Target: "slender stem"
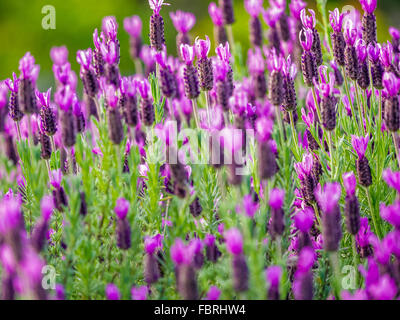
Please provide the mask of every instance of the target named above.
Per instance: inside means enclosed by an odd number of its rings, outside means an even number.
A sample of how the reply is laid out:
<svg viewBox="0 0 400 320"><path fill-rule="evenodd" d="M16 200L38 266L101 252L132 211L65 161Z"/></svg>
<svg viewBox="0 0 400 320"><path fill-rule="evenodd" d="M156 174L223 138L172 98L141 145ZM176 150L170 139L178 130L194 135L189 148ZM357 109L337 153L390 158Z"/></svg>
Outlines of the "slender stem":
<svg viewBox="0 0 400 320"><path fill-rule="evenodd" d="M134 61L136 74L143 74L143 69L141 61L139 58L135 58Z"/></svg>
<svg viewBox="0 0 400 320"><path fill-rule="evenodd" d="M209 91L205 91L206 105L207 113L208 125L211 126L211 122L210 107L211 107L210 104L210 95Z"/></svg>
<svg viewBox="0 0 400 320"><path fill-rule="evenodd" d="M399 146L397 140L396 133L394 132L392 132L393 142L395 147L395 151L399 167L400 169L400 155Z"/></svg>
<svg viewBox="0 0 400 320"><path fill-rule="evenodd" d="M378 133L381 132L382 113L382 90L379 90L379 104L378 109L379 107L378 116Z"/></svg>
<svg viewBox="0 0 400 320"><path fill-rule="evenodd" d="M298 141L297 132L295 126L293 114L293 111L290 111L289 113L291 126L293 138L295 146L297 156L300 156L298 145Z"/></svg>
<svg viewBox="0 0 400 320"><path fill-rule="evenodd" d="M195 119L196 127L198 128L200 127L199 122L197 110L197 101L196 99L192 99L192 104L194 117Z"/></svg>
<svg viewBox="0 0 400 320"><path fill-rule="evenodd" d="M54 136L50 136L51 144L52 148L52 152L56 153L54 152L56 152L56 147L55 143Z"/></svg>
<svg viewBox="0 0 400 320"><path fill-rule="evenodd" d="M29 113L28 117L28 121L27 119L28 125L28 144L29 148L31 145L31 141L33 145L33 136L31 120L31 116Z"/></svg>
<svg viewBox="0 0 400 320"><path fill-rule="evenodd" d="M284 131L284 129L282 121L281 113L279 109L279 106L275 106L276 120L277 118L278 126L280 134L281 147L283 148L285 144Z"/></svg>
<svg viewBox="0 0 400 320"><path fill-rule="evenodd" d="M98 99L95 97L92 98L95 103L96 107L96 110L98 115L99 123L102 119L102 115L100 105Z"/></svg>
<svg viewBox="0 0 400 320"><path fill-rule="evenodd" d="M17 132L18 134L19 141L22 141L22 139L20 127L19 121L16 121Z"/></svg>
<svg viewBox="0 0 400 320"><path fill-rule="evenodd" d="M356 271L356 275L355 273L356 279L355 278L356 284L358 284L358 280L359 274L358 274L359 256L357 252L356 241L356 240L355 236L352 236L352 245L353 261L354 267Z"/></svg>
<svg viewBox="0 0 400 320"><path fill-rule="evenodd" d="M232 53L235 53L235 44L233 34L232 25L227 25L226 28L227 28L227 32L229 41L231 48Z"/></svg>
<svg viewBox="0 0 400 320"><path fill-rule="evenodd" d="M175 120L174 110L173 109L172 98L168 98L167 101L168 101L168 105L170 117L171 120Z"/></svg>
<svg viewBox="0 0 400 320"><path fill-rule="evenodd" d="M49 182L51 179L51 173L50 164L48 159L45 160L46 165L49 178Z"/></svg>
<svg viewBox="0 0 400 320"><path fill-rule="evenodd" d="M368 203L369 205L372 218L375 231L379 238L382 238L382 234L378 220L379 217L376 217L376 214L373 206L369 188L366 188L366 192Z"/></svg>
<svg viewBox="0 0 400 320"><path fill-rule="evenodd" d="M357 123L358 133L360 133L359 126L356 115L352 99L350 94L348 82L345 73L344 67L342 67L342 73L344 77L344 79L346 94L347 96L351 107L352 115Z"/></svg>
<svg viewBox="0 0 400 320"><path fill-rule="evenodd" d="M332 134L332 132L330 131L327 132L328 136L328 144L330 156L331 174L331 178L333 181L334 177L334 169L333 152Z"/></svg>
<svg viewBox="0 0 400 320"><path fill-rule="evenodd" d="M365 136L366 133L366 130L364 124L364 119L362 110L362 106L360 102L358 86L356 82L357 81L354 81L354 85L356 92L357 105L359 113L361 124L361 131L363 131Z"/></svg>
<svg viewBox="0 0 400 320"><path fill-rule="evenodd" d="M336 252L330 252L329 254L329 258L331 266L333 270L333 282L332 286L334 291L335 297L338 300L340 300L340 274L340 269L339 271L340 266L339 262L338 253Z"/></svg>
<svg viewBox="0 0 400 320"><path fill-rule="evenodd" d="M317 112L318 120L321 125L322 123L322 118L320 109L318 101L316 94L315 89L316 88L312 87L312 91L314 102Z"/></svg>

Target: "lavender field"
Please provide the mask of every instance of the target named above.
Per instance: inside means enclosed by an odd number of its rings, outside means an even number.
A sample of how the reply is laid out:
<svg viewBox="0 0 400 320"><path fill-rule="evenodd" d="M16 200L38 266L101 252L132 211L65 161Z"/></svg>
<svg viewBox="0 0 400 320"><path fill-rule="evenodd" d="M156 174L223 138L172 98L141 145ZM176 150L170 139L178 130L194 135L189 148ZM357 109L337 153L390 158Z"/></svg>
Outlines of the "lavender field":
<svg viewBox="0 0 400 320"><path fill-rule="evenodd" d="M147 19L142 19L133 11L120 21L113 16L105 16L96 29L79 30L93 40L91 47L75 51L55 44L49 51L55 85L42 90L41 67L29 51L20 59L15 71L0 83L0 299L79 300L399 300L400 293L400 29L382 30L375 13L380 4L377 0L360 0L361 10L349 6L328 10L326 0L309 1L311 5L301 0L242 0L239 7L230 0L220 0L209 4L207 22L214 30L209 34L195 34L196 15L168 0L148 0ZM250 49L235 37L238 20L248 22L239 26L248 33ZM129 55L133 71L129 75L120 70L120 58ZM379 32L389 32L391 41L378 43ZM166 43L166 32L176 35L176 43ZM167 30L166 21L172 22L174 30ZM129 35L129 41L120 41L122 34Z"/></svg>

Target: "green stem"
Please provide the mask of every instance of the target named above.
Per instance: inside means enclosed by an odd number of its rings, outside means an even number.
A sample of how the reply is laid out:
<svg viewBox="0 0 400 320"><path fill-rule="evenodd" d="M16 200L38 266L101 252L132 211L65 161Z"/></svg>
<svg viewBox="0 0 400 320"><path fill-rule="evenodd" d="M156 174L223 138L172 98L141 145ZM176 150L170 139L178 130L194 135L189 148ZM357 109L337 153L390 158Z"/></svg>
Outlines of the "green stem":
<svg viewBox="0 0 400 320"><path fill-rule="evenodd" d="M284 139L285 141L284 134L284 130L282 120L281 114L279 108L279 106L275 106L275 112L278 124L278 126L280 134L281 148L282 146L282 149L285 144Z"/></svg>
<svg viewBox="0 0 400 320"><path fill-rule="evenodd" d="M396 133L394 132L392 132L393 141L395 148L396 157L398 162L399 167L400 169L400 155L399 146L397 142L396 135Z"/></svg>
<svg viewBox="0 0 400 320"><path fill-rule="evenodd" d="M295 126L293 114L293 111L291 111L289 112L291 128L293 137L293 144L294 142L297 158L300 156L298 145L298 141L297 132ZM297 160L299 160L298 158Z"/></svg>
<svg viewBox="0 0 400 320"><path fill-rule="evenodd" d="M342 67L342 73L344 77L344 79L346 94L347 96L351 107L352 115L356 122L358 130L358 134L360 134L359 126L356 115L352 99L350 94L349 87L347 79L345 72L344 67Z"/></svg>
<svg viewBox="0 0 400 320"><path fill-rule="evenodd" d="M332 136L332 132L330 131L327 132L328 136L328 144L330 156L331 174L331 179L334 180L334 168L333 151Z"/></svg>
<svg viewBox="0 0 400 320"><path fill-rule="evenodd" d="M207 113L208 125L211 126L211 122L210 107L211 103L210 105L210 95L209 91L205 91L206 105Z"/></svg>
<svg viewBox="0 0 400 320"><path fill-rule="evenodd" d="M196 99L192 99L192 104L194 117L197 129L198 128L200 128L198 116L197 109L197 101Z"/></svg>
<svg viewBox="0 0 400 320"><path fill-rule="evenodd" d="M359 113L361 125L361 131L364 132L364 136L366 134L366 130L364 124L364 119L363 115L362 108L360 101L359 94L358 86L356 82L357 81L354 81L354 85L356 92L357 105Z"/></svg>
<svg viewBox="0 0 400 320"><path fill-rule="evenodd" d="M356 241L356 240L355 236L352 236L352 245L353 261L354 267L356 271L356 275L355 273L356 278L355 281L358 286L359 271L358 273L359 257L359 256L357 252Z"/></svg>
<svg viewBox="0 0 400 320"><path fill-rule="evenodd" d="M340 301L340 282L341 278L340 273L339 267L340 269L338 254L337 252L331 252L327 254L329 254L329 258L331 266L333 270L333 281L332 286L334 290L335 298Z"/></svg>
<svg viewBox="0 0 400 320"><path fill-rule="evenodd" d="M379 238L382 238L382 233L380 227L380 225L378 221L379 217L377 217L373 206L370 192L369 188L366 188L366 192L368 203L370 210L371 216L372 218L375 231Z"/></svg>

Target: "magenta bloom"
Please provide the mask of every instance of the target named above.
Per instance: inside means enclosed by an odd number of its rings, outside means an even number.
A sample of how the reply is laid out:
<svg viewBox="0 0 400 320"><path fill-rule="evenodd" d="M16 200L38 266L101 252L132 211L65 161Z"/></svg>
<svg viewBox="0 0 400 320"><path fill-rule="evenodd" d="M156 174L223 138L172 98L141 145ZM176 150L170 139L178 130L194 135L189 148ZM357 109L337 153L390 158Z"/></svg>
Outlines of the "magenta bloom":
<svg viewBox="0 0 400 320"><path fill-rule="evenodd" d="M340 184L335 182L336 183L328 183L324 186L323 190L320 185L318 187L315 193L316 198L322 210L325 214L330 214L337 206L341 196L341 188Z"/></svg>
<svg viewBox="0 0 400 320"><path fill-rule="evenodd" d="M104 17L102 21L102 29L103 33L108 37L106 38L114 42L117 40L117 35L118 25L114 16L106 16L108 17Z"/></svg>
<svg viewBox="0 0 400 320"><path fill-rule="evenodd" d="M263 18L266 24L271 28L275 28L276 26L276 24L279 20L283 12L282 8L276 6L272 6L266 10L263 10L262 13Z"/></svg>
<svg viewBox="0 0 400 320"><path fill-rule="evenodd" d="M347 44L348 45L353 47L357 39L358 32L353 23L352 20L347 20L345 27L344 33L344 37Z"/></svg>
<svg viewBox="0 0 400 320"><path fill-rule="evenodd" d="M40 105L43 107L50 107L51 89L52 88L49 88L46 93L42 93L38 91L35 92L36 97L39 104Z"/></svg>
<svg viewBox="0 0 400 320"><path fill-rule="evenodd" d="M393 73L389 72L385 72L383 78L383 84L386 91L391 97L397 97L398 93L400 89L400 79L397 78Z"/></svg>
<svg viewBox="0 0 400 320"><path fill-rule="evenodd" d="M341 14L338 8L335 8L334 11L330 11L329 14L329 19L332 27L334 31L340 33L342 30L343 24L344 14Z"/></svg>
<svg viewBox="0 0 400 320"><path fill-rule="evenodd" d="M367 247L370 243L370 236L373 234L370 227L368 222L368 218L364 217L363 216L360 220L360 229L357 235L356 236L356 240L358 245L363 248Z"/></svg>
<svg viewBox="0 0 400 320"><path fill-rule="evenodd" d="M53 197L48 195L46 196L44 196L41 201L41 212L43 217L45 221L48 221L50 218L55 208L54 203Z"/></svg>
<svg viewBox="0 0 400 320"><path fill-rule="evenodd" d="M367 49L363 40L362 39L358 39L356 43L356 49L357 55L360 61L363 62L366 60L367 56Z"/></svg>
<svg viewBox="0 0 400 320"><path fill-rule="evenodd" d="M219 300L221 293L221 291L215 286L211 286L207 294L206 300Z"/></svg>
<svg viewBox="0 0 400 320"><path fill-rule="evenodd" d="M19 62L19 69L21 73L23 79L29 79L34 82L35 82L37 78L39 73L39 69L40 69L38 65L35 65L35 60L33 56L32 56L30 52L27 52L24 56Z"/></svg>
<svg viewBox="0 0 400 320"><path fill-rule="evenodd" d="M228 252L233 255L238 255L242 254L243 250L243 239L239 229L235 228L231 228L225 232L225 238Z"/></svg>
<svg viewBox="0 0 400 320"><path fill-rule="evenodd" d="M383 172L382 177L384 181L388 184L388 186L396 190L400 195L400 172L394 172L390 169L385 169Z"/></svg>
<svg viewBox="0 0 400 320"><path fill-rule="evenodd" d="M248 57L247 61L249 72L252 74L264 73L265 69L265 65L263 56L261 51L259 47L254 49L255 50L249 49L248 53Z"/></svg>
<svg viewBox="0 0 400 320"><path fill-rule="evenodd" d="M170 12L170 17L176 30L180 33L184 34L189 32L193 27L195 25L196 19L195 15L192 13L188 12L184 12L180 10L179 10L174 13L175 12Z"/></svg>
<svg viewBox="0 0 400 320"><path fill-rule="evenodd" d="M210 40L208 36L206 36L206 40L204 40L196 38L195 45L195 50L196 54L199 59L206 59L208 55L210 50L211 44Z"/></svg>
<svg viewBox="0 0 400 320"><path fill-rule="evenodd" d="M369 292L375 300L393 300L396 296L398 290L397 289L396 283L388 274L384 274L386 275L381 276L378 282L374 284L372 284L369 288Z"/></svg>
<svg viewBox="0 0 400 320"><path fill-rule="evenodd" d="M112 41L111 41L107 44L103 43L100 45L100 49L103 57L105 61L109 64L115 64L117 60L118 56L117 48L116 47L116 43Z"/></svg>
<svg viewBox="0 0 400 320"><path fill-rule="evenodd" d="M58 170L54 170L51 172L51 176L50 183L54 188L59 189L61 186L62 177L62 173L60 169L56 169Z"/></svg>
<svg viewBox="0 0 400 320"><path fill-rule="evenodd" d="M224 23L223 20L223 14L221 9L213 2L209 4L208 10L209 14L214 25L220 27L221 25L222 27Z"/></svg>
<svg viewBox="0 0 400 320"><path fill-rule="evenodd" d="M259 208L259 204L253 201L252 196L250 195L245 195L243 199L243 207L245 212L248 217L253 218L255 214L258 210Z"/></svg>
<svg viewBox="0 0 400 320"><path fill-rule="evenodd" d="M347 195L352 196L355 194L356 186L356 178L353 172L347 172L349 173L344 173L342 177L343 179L344 188L345 188Z"/></svg>
<svg viewBox="0 0 400 320"><path fill-rule="evenodd" d="M229 42L228 41L225 45L225 46L221 44L215 49L215 51L219 59L220 60L225 62L228 63L230 62L231 54L229 44Z"/></svg>
<svg viewBox="0 0 400 320"><path fill-rule="evenodd" d="M360 5L361 3L362 8L365 12L370 14L374 12L376 10L377 4L377 0L360 0Z"/></svg>
<svg viewBox="0 0 400 320"><path fill-rule="evenodd" d="M110 84L111 85L104 84L104 89L105 99L108 107L113 108L117 108L119 97L118 99L118 94L114 86Z"/></svg>
<svg viewBox="0 0 400 320"><path fill-rule="evenodd" d="M147 300L148 289L147 286L142 286L138 287L132 287L131 292L132 301L133 300Z"/></svg>
<svg viewBox="0 0 400 320"><path fill-rule="evenodd" d="M304 50L304 51L308 52L311 50L313 43L313 31L310 29L302 29L299 35L299 37L300 43Z"/></svg>
<svg viewBox="0 0 400 320"><path fill-rule="evenodd" d="M294 217L295 224L296 228L305 233L307 233L311 228L314 223L314 213L312 209L310 208L306 208L303 210L298 211Z"/></svg>
<svg viewBox="0 0 400 320"><path fill-rule="evenodd" d="M358 301L363 300L368 300L368 297L366 292L364 291L366 290L359 289L354 292L354 294L352 294L348 291L343 291L341 294L342 299L345 300L354 300Z"/></svg>
<svg viewBox="0 0 400 320"><path fill-rule="evenodd" d="M91 47L86 50L79 50L77 53L77 61L81 66L81 72L85 70L89 70L91 69L91 65L93 54Z"/></svg>
<svg viewBox="0 0 400 320"><path fill-rule="evenodd" d="M309 29L314 29L316 25L316 18L315 11L311 9L308 10L311 15L307 15L306 9L303 9L300 14L301 20L303 24L304 28Z"/></svg>
<svg viewBox="0 0 400 320"><path fill-rule="evenodd" d="M279 286L282 274L282 267L278 266L271 266L267 268L266 273L266 279L270 286L276 288L280 287Z"/></svg>
<svg viewBox="0 0 400 320"><path fill-rule="evenodd" d="M130 206L129 201L123 198L119 198L116 202L116 206L115 206L114 210L119 219L124 220L127 215Z"/></svg>
<svg viewBox="0 0 400 320"><path fill-rule="evenodd" d="M149 5L152 10L153 10L154 14L158 15L160 11L162 6L165 5L170 5L169 3L165 3L164 0L147 0L149 1Z"/></svg>
<svg viewBox="0 0 400 320"><path fill-rule="evenodd" d="M300 180L304 180L305 177L310 175L312 170L313 162L313 158L312 154L308 153L303 156L303 161L299 163L295 163L295 168L296 172L298 175Z"/></svg>
<svg viewBox="0 0 400 320"><path fill-rule="evenodd" d="M109 284L107 284L105 291L106 296L107 300L120 300L120 294L119 290L117 286L111 283Z"/></svg>
<svg viewBox="0 0 400 320"><path fill-rule="evenodd" d="M386 41L388 42L386 44L382 44L380 53L381 59L382 64L387 68L388 68L392 65L393 57L393 47L390 41Z"/></svg>
<svg viewBox="0 0 400 320"><path fill-rule="evenodd" d="M150 255L154 254L155 251L159 245L159 240L155 237L151 237L147 236L145 237L144 246L145 252Z"/></svg>
<svg viewBox="0 0 400 320"><path fill-rule="evenodd" d="M285 190L276 188L270 191L269 202L270 207L276 210L280 209L283 207L285 195Z"/></svg>
<svg viewBox="0 0 400 320"><path fill-rule="evenodd" d="M292 16L297 20L300 20L301 18L301 14L302 10L306 8L306 3L301 0L292 0L290 4L289 3L289 8Z"/></svg>
<svg viewBox="0 0 400 320"><path fill-rule="evenodd" d="M15 197L10 197L8 198L4 197L0 203L0 233L5 233L12 229L17 227L20 223L22 218L21 207L21 200Z"/></svg>
<svg viewBox="0 0 400 320"><path fill-rule="evenodd" d="M193 259L194 251L189 248L189 246L186 246L181 239L177 238L175 241L175 243L171 246L170 251L170 255L173 262L176 266L179 266L184 264L187 265L191 263Z"/></svg>
<svg viewBox="0 0 400 320"><path fill-rule="evenodd" d="M68 50L66 46L63 46L59 47L52 47L50 51L50 56L54 64L57 65L61 66L68 62Z"/></svg>
<svg viewBox="0 0 400 320"><path fill-rule="evenodd" d="M374 45L370 43L367 48L367 51L369 59L373 62L377 62L380 58L381 50L381 46L378 44Z"/></svg>
<svg viewBox="0 0 400 320"><path fill-rule="evenodd" d="M354 135L352 135L352 145L354 150L357 154L359 158L360 159L364 158L368 146L369 140L369 136L368 134L364 137L358 137Z"/></svg>
<svg viewBox="0 0 400 320"><path fill-rule="evenodd" d="M385 206L384 204L381 204L380 209L380 214L382 218L391 224L400 231L400 201L396 201L393 205L389 206Z"/></svg>
<svg viewBox="0 0 400 320"><path fill-rule="evenodd" d="M263 8L263 0L245 0L244 5L246 10L252 17L256 17L259 15Z"/></svg>
<svg viewBox="0 0 400 320"><path fill-rule="evenodd" d="M187 65L188 65L192 64L195 56L195 53L194 46L192 46L185 44L181 44L180 50L182 58Z"/></svg>
<svg viewBox="0 0 400 320"><path fill-rule="evenodd" d="M139 16L135 15L131 17L126 17L123 22L123 25L125 30L131 37L136 38L140 37L142 32L142 22Z"/></svg>
<svg viewBox="0 0 400 320"><path fill-rule="evenodd" d="M313 266L317 258L314 249L313 249L309 247L304 247L300 253L298 259L297 266L297 270L300 272L308 272Z"/></svg>
<svg viewBox="0 0 400 320"><path fill-rule="evenodd" d="M390 27L389 30L389 32L391 36L394 40L399 40L400 38L400 30L393 27Z"/></svg>

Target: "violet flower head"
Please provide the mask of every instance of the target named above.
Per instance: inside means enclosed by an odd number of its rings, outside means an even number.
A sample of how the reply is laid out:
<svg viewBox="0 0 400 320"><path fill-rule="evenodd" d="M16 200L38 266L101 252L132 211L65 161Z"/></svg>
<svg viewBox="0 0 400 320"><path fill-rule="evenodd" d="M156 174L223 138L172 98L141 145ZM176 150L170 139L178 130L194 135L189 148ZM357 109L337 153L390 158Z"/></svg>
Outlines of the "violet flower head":
<svg viewBox="0 0 400 320"><path fill-rule="evenodd" d="M301 109L302 116L302 120L304 121L308 128L311 128L313 126L314 122L314 114L313 110L309 110L309 111L307 114L304 108Z"/></svg>
<svg viewBox="0 0 400 320"><path fill-rule="evenodd" d="M293 18L294 17L297 21L301 20L301 14L302 10L306 8L307 4L304 1L300 0L292 0L290 4L289 5L290 12Z"/></svg>
<svg viewBox="0 0 400 320"><path fill-rule="evenodd" d="M149 236L145 237L144 246L145 252L150 255L154 254L154 253L158 246L159 245L158 240L157 238L153 237L147 237Z"/></svg>
<svg viewBox="0 0 400 320"><path fill-rule="evenodd" d="M356 48L357 55L359 59L361 62L365 62L365 61L367 57L367 49L363 40L362 39L358 39L355 46Z"/></svg>
<svg viewBox="0 0 400 320"><path fill-rule="evenodd" d="M387 68L388 68L392 65L393 57L393 47L390 41L386 41L388 42L386 44L382 44L381 49L381 61L383 65Z"/></svg>
<svg viewBox="0 0 400 320"><path fill-rule="evenodd" d="M242 205L245 212L248 217L253 218L255 214L258 210L259 208L259 204L253 201L252 195L248 194L250 195L246 195L243 197L243 201Z"/></svg>
<svg viewBox="0 0 400 320"><path fill-rule="evenodd" d="M270 207L276 210L280 209L283 207L285 195L285 190L276 188L275 188L270 191L269 199L269 203Z"/></svg>
<svg viewBox="0 0 400 320"><path fill-rule="evenodd" d="M394 40L399 40L400 38L400 30L393 27L390 27L389 29L389 33Z"/></svg>
<svg viewBox="0 0 400 320"><path fill-rule="evenodd" d="M151 98L152 95L151 92L150 84L146 78L138 83L138 89L140 94L143 99L147 99Z"/></svg>
<svg viewBox="0 0 400 320"><path fill-rule="evenodd" d="M125 30L130 36L134 38L138 38L141 36L142 32L142 22L140 17L136 15L131 16L133 17L126 17L123 22L123 25Z"/></svg>
<svg viewBox="0 0 400 320"><path fill-rule="evenodd" d="M400 230L400 201L396 201L393 205L387 206L383 204L381 204L380 209L380 214L383 219L388 222L392 225L398 230Z"/></svg>
<svg viewBox="0 0 400 320"><path fill-rule="evenodd" d="M215 69L215 79L216 81L220 81L222 82L226 80L229 69L229 65L226 62L218 60L219 61L216 61L214 65Z"/></svg>
<svg viewBox="0 0 400 320"><path fill-rule="evenodd" d="M398 93L400 89L400 79L397 78L393 73L389 72L385 72L383 78L383 84L385 89L389 96L393 97L397 97Z"/></svg>
<svg viewBox="0 0 400 320"><path fill-rule="evenodd" d="M329 19L332 27L335 32L339 33L342 31L344 16L344 14L341 14L338 8L335 8L334 11L330 11L329 14Z"/></svg>
<svg viewBox="0 0 400 320"><path fill-rule="evenodd" d="M60 47L52 47L50 51L50 55L51 59L55 65L57 65L61 66L68 62L68 50L66 46L62 46Z"/></svg>
<svg viewBox="0 0 400 320"><path fill-rule="evenodd" d="M180 50L182 58L187 65L188 65L192 64L195 56L195 53L194 46L192 46L185 44L181 44Z"/></svg>
<svg viewBox="0 0 400 320"><path fill-rule="evenodd" d="M319 185L315 192L315 195L318 202L322 210L325 214L330 214L336 207L337 206L341 196L341 188L340 184L335 182L336 183L327 183L323 188Z"/></svg>
<svg viewBox="0 0 400 320"><path fill-rule="evenodd" d="M24 79L32 79L37 77L36 71L35 60L33 56L32 56L30 52L27 52L19 62L19 69L22 75L23 80Z"/></svg>
<svg viewBox="0 0 400 320"><path fill-rule="evenodd" d="M106 296L107 300L120 300L120 294L119 290L117 286L111 283L109 284L107 284L105 291Z"/></svg>
<svg viewBox="0 0 400 320"><path fill-rule="evenodd" d="M129 201L123 198L119 198L116 202L116 206L115 206L114 210L119 219L124 220L127 215L130 206Z"/></svg>
<svg viewBox="0 0 400 320"><path fill-rule="evenodd" d="M5 80L5 83L7 87L8 87L10 91L14 93L18 93L19 84L20 80L15 73L14 71L13 74L13 78L12 80L9 78Z"/></svg>
<svg viewBox="0 0 400 320"><path fill-rule="evenodd" d="M310 230L314 223L314 213L312 209L308 207L303 210L298 211L295 216L294 219L295 224L296 228L305 233L306 233Z"/></svg>
<svg viewBox="0 0 400 320"><path fill-rule="evenodd" d="M72 104L75 94L73 90L71 89L70 85L67 85L63 88L59 88L61 89L57 91L54 96L54 100L60 108L64 111L68 111L70 108Z"/></svg>
<svg viewBox="0 0 400 320"><path fill-rule="evenodd" d="M132 300L147 300L148 290L147 286L142 286L138 287L132 287L131 292L131 296Z"/></svg>
<svg viewBox="0 0 400 320"><path fill-rule="evenodd" d="M367 13L371 14L376 10L377 4L377 0L360 0L360 4L361 4L363 10Z"/></svg>
<svg viewBox="0 0 400 320"><path fill-rule="evenodd" d="M106 16L108 17L104 17L102 21L102 30L107 37L107 39L108 39L114 42L117 40L117 35L118 25L114 16Z"/></svg>
<svg viewBox="0 0 400 320"><path fill-rule="evenodd" d="M263 0L245 0L244 5L247 12L253 17L258 17L263 8Z"/></svg>
<svg viewBox="0 0 400 320"><path fill-rule="evenodd" d="M162 50L155 53L155 57L156 61L163 69L167 68L167 55L166 50Z"/></svg>
<svg viewBox="0 0 400 320"><path fill-rule="evenodd" d="M299 32L299 37L300 43L303 49L307 52L311 51L311 50L313 43L314 38L313 33L314 32L310 29L302 29L300 33Z"/></svg>
<svg viewBox="0 0 400 320"><path fill-rule="evenodd" d="M357 154L359 158L360 159L364 158L368 146L369 140L369 136L368 134L364 137L358 137L354 135L352 135L352 144L353 148Z"/></svg>
<svg viewBox="0 0 400 320"><path fill-rule="evenodd" d="M147 0L149 1L149 5L155 15L159 15L159 13L163 5L170 5L169 3L165 3L164 0Z"/></svg>
<svg viewBox="0 0 400 320"><path fill-rule="evenodd" d="M253 74L264 73L265 69L265 63L260 48L255 48L254 50L250 49L249 49L248 53L248 57L247 61L249 72Z"/></svg>
<svg viewBox="0 0 400 320"><path fill-rule="evenodd" d="M343 184L346 191L347 195L352 196L355 194L356 186L356 178L353 172L347 172L349 173L344 173L342 177L343 179Z"/></svg>
<svg viewBox="0 0 400 320"><path fill-rule="evenodd" d="M207 300L219 300L221 293L221 291L215 286L211 286L207 294L206 299Z"/></svg>
<svg viewBox="0 0 400 320"><path fill-rule="evenodd" d="M283 271L282 272L282 267L278 266L272 266L268 267L265 273L266 275L266 279L270 286L274 288L280 287L279 286L280 282Z"/></svg>
<svg viewBox="0 0 400 320"><path fill-rule="evenodd" d="M270 28L275 28L277 23L279 20L281 16L283 11L281 8L272 6L266 10L262 10L262 15L265 22Z"/></svg>
<svg viewBox="0 0 400 320"><path fill-rule="evenodd" d="M215 5L217 4L213 2L209 4L208 10L209 14L214 25L220 27L224 25L222 8L221 10L217 5Z"/></svg>
<svg viewBox="0 0 400 320"><path fill-rule="evenodd" d="M316 18L315 11L311 9L308 10L310 14L311 15L307 15L306 9L303 9L300 14L301 20L303 24L304 28L309 29L314 29L316 25Z"/></svg>
<svg viewBox="0 0 400 320"><path fill-rule="evenodd" d="M225 46L221 44L215 49L215 51L217 55L219 60L223 61L229 64L231 56L230 48L229 46L229 42L226 42Z"/></svg>
<svg viewBox="0 0 400 320"><path fill-rule="evenodd" d="M77 61L81 66L81 72L84 70L90 70L93 54L91 47L86 50L79 50L77 53Z"/></svg>
<svg viewBox="0 0 400 320"><path fill-rule="evenodd" d="M8 198L4 197L0 202L0 234L8 232L9 230L17 227L20 223L22 218L21 209L21 201L19 198L13 197Z"/></svg>
<svg viewBox="0 0 400 320"><path fill-rule="evenodd" d="M297 270L300 272L308 272L313 266L317 258L314 249L313 249L309 247L304 247L300 253L299 256L297 264Z"/></svg>
<svg viewBox="0 0 400 320"><path fill-rule="evenodd" d="M61 169L56 169L58 170L54 170L51 172L51 176L50 183L55 189L59 189L61 186L62 177L62 173Z"/></svg>
<svg viewBox="0 0 400 320"><path fill-rule="evenodd" d="M296 172L298 175L300 180L303 180L305 176L309 176L311 174L313 165L313 158L312 154L308 153L303 156L303 161L299 163L295 163L295 168Z"/></svg>
<svg viewBox="0 0 400 320"><path fill-rule="evenodd" d="M243 239L239 229L235 228L231 228L225 232L225 238L228 252L233 255L238 255L242 254L243 250Z"/></svg>
<svg viewBox="0 0 400 320"><path fill-rule="evenodd" d="M107 106L114 109L118 107L118 100L119 100L117 92L114 86L110 84L110 85L105 84L104 87L105 101L106 99L107 105Z"/></svg>
<svg viewBox="0 0 400 320"><path fill-rule="evenodd" d="M201 59L205 59L207 58L210 51L211 44L210 40L208 36L207 35L205 40L197 38L196 37L194 48L195 46L195 51L198 58Z"/></svg>
<svg viewBox="0 0 400 320"><path fill-rule="evenodd" d="M348 45L353 47L357 39L358 32L356 28L355 29L354 24L352 20L347 20L344 30L344 37L347 44Z"/></svg>
<svg viewBox="0 0 400 320"><path fill-rule="evenodd" d="M370 241L369 240L371 235L373 234L369 225L368 218L366 217L362 217L360 220L360 229L356 236L356 240L357 244L361 247L367 247L370 243Z"/></svg>
<svg viewBox="0 0 400 320"><path fill-rule="evenodd" d="M100 49L103 57L105 61L109 64L115 64L117 60L118 56L117 48L116 47L116 43L113 41L111 41L107 44L103 43L100 45Z"/></svg>
<svg viewBox="0 0 400 320"><path fill-rule="evenodd" d="M48 195L47 195L43 197L41 201L41 214L45 221L48 221L50 218L55 208L54 203L53 197Z"/></svg>
<svg viewBox="0 0 400 320"><path fill-rule="evenodd" d="M35 91L35 94L39 105L40 105L43 107L50 107L51 89L50 87L47 91L48 92L42 93L38 91Z"/></svg>
<svg viewBox="0 0 400 320"><path fill-rule="evenodd" d="M384 181L388 184L388 186L396 190L400 195L400 172L394 172L390 169L385 169L383 172L382 177Z"/></svg>
<svg viewBox="0 0 400 320"><path fill-rule="evenodd" d="M177 238L175 241L175 243L171 246L170 251L170 255L173 262L176 266L177 266L184 265L182 264L188 265L192 262L193 258L194 251L189 249L189 247L185 245L181 239Z"/></svg>
<svg viewBox="0 0 400 320"><path fill-rule="evenodd" d="M192 13L188 12L184 12L180 10L179 10L175 12L170 12L170 17L176 30L180 33L185 34L189 32L193 27L195 25L196 19L195 15Z"/></svg>
<svg viewBox="0 0 400 320"><path fill-rule="evenodd" d="M369 287L369 291L372 296L375 300L393 300L396 296L398 290L397 289L396 283L388 274L384 274L386 275L381 276L378 282L373 284Z"/></svg>
<svg viewBox="0 0 400 320"><path fill-rule="evenodd" d="M375 44L370 43L367 48L367 51L369 59L373 62L377 62L380 58L381 51L381 47L379 44L373 45Z"/></svg>

